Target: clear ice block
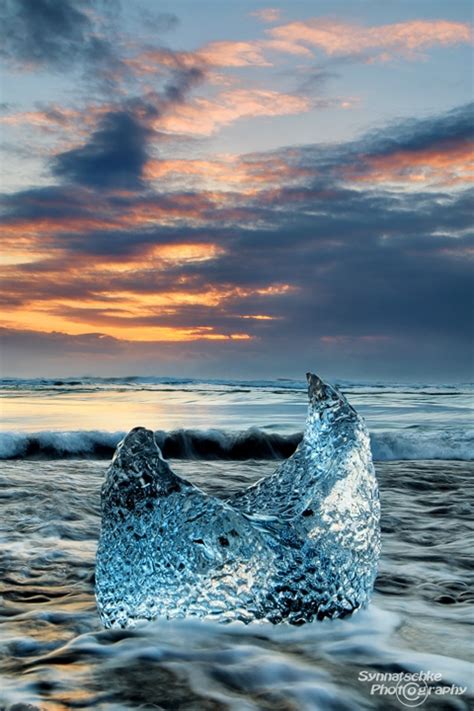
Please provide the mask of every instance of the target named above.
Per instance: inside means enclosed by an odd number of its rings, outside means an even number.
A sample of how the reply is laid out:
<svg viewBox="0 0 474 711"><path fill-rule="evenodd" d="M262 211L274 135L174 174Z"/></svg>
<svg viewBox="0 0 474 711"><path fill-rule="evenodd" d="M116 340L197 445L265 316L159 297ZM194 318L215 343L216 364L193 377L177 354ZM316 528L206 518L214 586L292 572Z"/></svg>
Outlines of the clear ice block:
<svg viewBox="0 0 474 711"><path fill-rule="evenodd" d="M366 427L362 419L337 389L322 382L316 375L308 374L309 409L304 436L295 453L281 464L273 474L225 501L207 494L174 473L163 458L151 431L135 427L118 446L102 490L102 522L96 569L96 597L101 620L106 627L129 627L147 619L195 616L221 621L266 619L274 623L284 621L299 624L317 619L342 617L367 604L373 587L380 550L379 497Z"/></svg>

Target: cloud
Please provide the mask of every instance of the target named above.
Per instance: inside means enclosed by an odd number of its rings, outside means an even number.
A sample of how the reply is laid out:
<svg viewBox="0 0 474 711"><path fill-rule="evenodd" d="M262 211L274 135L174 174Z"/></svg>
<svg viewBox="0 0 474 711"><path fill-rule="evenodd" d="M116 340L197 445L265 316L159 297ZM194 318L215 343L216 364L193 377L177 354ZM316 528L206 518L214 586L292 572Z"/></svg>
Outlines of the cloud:
<svg viewBox="0 0 474 711"><path fill-rule="evenodd" d="M468 42L469 26L459 22L418 20L374 26L315 19L272 26L256 39L213 41L186 53L151 44L142 52L132 36L118 33L112 11L102 20L95 0L6 0L4 58L23 71L83 72L118 90L99 103L96 84L88 106L35 105L32 110L9 106L0 121L9 127L35 127L40 135L40 151L27 139L28 152L45 157L44 185L2 196L5 250L3 307L11 368L17 356L26 366L30 348L42 358L72 359L71 364L99 358L107 370L111 362L141 362L156 370L158 357L176 369L182 360L237 370L244 361L263 369L268 362L288 370L306 367L309 358L333 368L366 361L365 370L390 369L420 361L420 372L440 370L447 364L467 373L474 239L471 233L472 106L422 120L398 121L342 145L316 144L242 156L201 156L191 138L212 136L223 127L249 118L293 115L328 106L344 106L348 100L320 97L321 84L335 74L312 65L318 53L328 55L327 67L355 60L366 62L420 58L428 49ZM270 81L283 77L273 68L285 53L293 56L299 91L276 91L273 84L241 86L238 79L257 66ZM176 17L156 15L146 17L151 33L174 29ZM281 22L275 8L260 8L252 14L266 23ZM205 91L194 91L206 81Z"/></svg>
<svg viewBox="0 0 474 711"><path fill-rule="evenodd" d="M100 17L94 10L99 3L92 0L62 0L58 3L54 0L5 0L0 16L1 38L3 42L2 54L12 67L24 71L35 71L42 70L58 72L79 68L91 79L114 84L118 74L123 73L125 67L119 58L114 39L108 35L108 29L113 25L110 16L102 27Z"/></svg>
<svg viewBox="0 0 474 711"><path fill-rule="evenodd" d="M70 109L57 106L57 107L38 108L37 110L29 111L14 111L6 113L0 117L0 123L10 126L29 126L49 130L55 130L59 127L63 127L73 120L78 119L78 112Z"/></svg>
<svg viewBox="0 0 474 711"><path fill-rule="evenodd" d="M472 118L474 114L474 103L469 103L442 114L424 119L410 119L395 123L381 130L369 133L365 139L366 144L372 144L374 151L385 155L402 150L415 152L426 149L432 148L438 145L443 149L457 141L464 141L466 144L473 139L474 131Z"/></svg>
<svg viewBox="0 0 474 711"><path fill-rule="evenodd" d="M145 176L148 180L169 182L171 178L174 185L193 187L203 189L205 185L210 190L219 190L226 186L230 189L237 189L242 193L251 194L279 184L289 184L302 181L308 175L309 171L303 167L291 166L283 157L275 156L266 157L261 155L253 157L242 158L235 155L224 155L205 160L193 159L178 159L150 160L145 167Z"/></svg>
<svg viewBox="0 0 474 711"><path fill-rule="evenodd" d="M290 54L301 60L313 60L317 49L333 59L357 59L364 62L389 61L399 58L414 60L423 57L423 52L432 47L444 47L460 44L468 44L473 37L469 24L444 20L418 20L375 26L366 26L322 18L313 18L308 20L292 22L264 30L267 37L243 41L231 40L211 42L193 51L172 51L163 47L153 47L125 59L125 64L138 76L154 75L160 76L165 68L198 68L209 75L212 70L223 68L272 67L279 54ZM272 23L278 19L276 9L268 8L250 13ZM320 83L321 75L312 77ZM326 76L333 76L327 71Z"/></svg>
<svg viewBox="0 0 474 711"><path fill-rule="evenodd" d="M472 32L470 26L466 23L443 20L417 20L369 27L331 20L315 18L310 20L293 22L267 30L270 39L267 46L278 51L311 56L314 49L318 49L330 56L361 56L367 60L387 61L399 56L411 59L419 57L422 52L430 47L451 45L471 42Z"/></svg>
<svg viewBox="0 0 474 711"><path fill-rule="evenodd" d="M116 108L99 114L99 124L85 144L54 156L51 168L54 175L60 178L89 187L118 188L134 190L143 186L142 178L144 167L148 159L148 144L153 132L152 126L167 112L183 103L187 94L202 78L202 72L196 68L174 70L160 93L150 92L145 99L128 99Z"/></svg>
<svg viewBox="0 0 474 711"><path fill-rule="evenodd" d="M473 181L474 157L474 104L469 104L437 117L424 120L399 122L392 132L373 133L355 147L357 154L343 171L344 177L350 180L377 183L389 183L433 185L437 187L457 184L463 186Z"/></svg>
<svg viewBox="0 0 474 711"><path fill-rule="evenodd" d="M280 9L268 7L253 11L249 14L256 17L263 22L268 23L273 23L278 21L280 17L281 13Z"/></svg>
<svg viewBox="0 0 474 711"><path fill-rule="evenodd" d="M213 100L201 97L195 99L191 102L176 107L174 111L156 121L154 127L173 133L203 136L210 135L222 127L230 124L238 119L265 116L277 116L300 113L307 111L312 107L309 99L296 95L283 93L268 89L234 89L220 93Z"/></svg>
<svg viewBox="0 0 474 711"><path fill-rule="evenodd" d="M4 372L13 375L31 373L30 354L34 353L36 358L35 375L57 377L63 375L91 372L91 361L94 361L94 370L105 375L123 375L130 372L149 373L156 374L157 363L159 363L161 372L170 373L184 372L189 377L203 375L202 366L209 368L208 375L215 378L223 360L227 362L227 377L229 377L229 369L230 357L241 359L248 356L249 341L232 339L227 339L216 341L195 341L188 345L182 342L178 344L164 342L158 344L144 343L138 348L136 342L109 338L95 333L76 336L61 332L51 333L42 333L32 330L22 330L0 329L0 338L2 343Z"/></svg>
<svg viewBox="0 0 474 711"><path fill-rule="evenodd" d="M78 55L82 55L92 32L92 22L84 10L87 5L64 0L60 3L49 0L7 0L3 8L2 25L2 38L5 43L4 53L9 57L29 65L45 65L61 67L74 61Z"/></svg>
<svg viewBox="0 0 474 711"><path fill-rule="evenodd" d="M397 183L403 186L412 183L432 184L437 187L458 184L463 186L470 182L474 182L474 142L467 146L464 141L454 141L450 146L446 144L418 150L403 150L395 151L390 154L378 156L362 155L359 163L347 169L345 176L348 180L372 183Z"/></svg>
<svg viewBox="0 0 474 711"><path fill-rule="evenodd" d="M147 160L147 152L146 147L149 131L133 114L125 111L118 111L105 114L96 130L86 144L80 147L60 154L55 157L52 169L54 174L63 179L92 187L119 187L127 189L138 189L142 184L142 175L144 166Z"/></svg>
<svg viewBox="0 0 474 711"><path fill-rule="evenodd" d="M178 17L174 13L161 12L157 12L146 7L142 6L137 6L136 11L136 17L140 24L146 28L146 30L151 31L154 33L162 33L171 31L177 28L180 22Z"/></svg>
<svg viewBox="0 0 474 711"><path fill-rule="evenodd" d="M68 185L71 176L89 180L90 162L73 159L74 172L63 174L64 184L3 196L3 209L10 259L4 270L5 321L11 330L63 332L67 350L81 334L103 334L111 339L118 359L129 358L133 342L144 363L159 353L148 341L163 343L179 360L181 352L204 358L227 357L229 369L238 369L243 354L261 363L271 355L273 366L290 369L310 358L330 368L351 367L392 370L420 361L420 373L440 371L446 365L467 374L470 362L468 325L471 319L473 237L472 233L472 193L462 185L415 185L414 190L396 191L382 182L372 185L359 176L390 166L400 171L400 156L438 158L438 171L452 172L452 163L442 163L468 140L471 106L428 119L398 123L341 146L313 145L207 163L194 159L150 160L130 169L131 190L107 189ZM175 173L197 175L193 187L180 188L173 182ZM163 179L158 188L133 183L146 177ZM210 190L201 177L214 169L215 184ZM247 191L246 175L260 185L257 192ZM98 142L95 132L87 144L95 148ZM240 173L243 182L228 177ZM48 335L33 337L48 343Z"/></svg>
<svg viewBox="0 0 474 711"><path fill-rule="evenodd" d="M270 67L271 63L264 57L263 50L256 41L215 41L207 44L195 51L173 51L169 49L160 47L146 50L126 60L126 64L138 75L161 74L164 68L198 68L202 71L208 71L213 68L229 67L233 68L255 66Z"/></svg>
<svg viewBox="0 0 474 711"><path fill-rule="evenodd" d="M206 45L195 53L194 57L208 65L219 67L234 67L257 66L272 66L264 57L261 49L256 42L228 41L216 41Z"/></svg>
<svg viewBox="0 0 474 711"><path fill-rule="evenodd" d="M327 175L333 181L342 181L350 186L359 183L394 183L389 187L394 189L396 183L402 188L422 190L430 187L434 189L456 185L465 186L472 181L472 154L474 138L473 120L474 104L467 104L440 115L418 120L399 120L379 130L368 133L360 139L346 144L339 148L335 146L310 145L277 153L293 167L307 170L311 174Z"/></svg>

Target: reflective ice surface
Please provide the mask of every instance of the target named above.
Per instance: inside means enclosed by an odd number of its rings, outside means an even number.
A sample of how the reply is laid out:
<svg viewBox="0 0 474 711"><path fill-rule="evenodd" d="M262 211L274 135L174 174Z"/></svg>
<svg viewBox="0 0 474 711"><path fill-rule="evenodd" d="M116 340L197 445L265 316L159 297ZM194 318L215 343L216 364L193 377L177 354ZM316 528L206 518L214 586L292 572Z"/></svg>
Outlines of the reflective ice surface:
<svg viewBox="0 0 474 711"><path fill-rule="evenodd" d="M341 393L314 375L308 375L309 408L304 437L295 453L270 476L226 501L211 496L175 474L163 458L151 431L141 428L133 429L118 446L102 491L102 524L96 566L96 596L102 623L108 627L129 627L144 619L198 616L221 621L267 619L273 622L288 621L296 625L314 619L343 616L368 603L373 586L380 549L378 492L365 424Z"/></svg>

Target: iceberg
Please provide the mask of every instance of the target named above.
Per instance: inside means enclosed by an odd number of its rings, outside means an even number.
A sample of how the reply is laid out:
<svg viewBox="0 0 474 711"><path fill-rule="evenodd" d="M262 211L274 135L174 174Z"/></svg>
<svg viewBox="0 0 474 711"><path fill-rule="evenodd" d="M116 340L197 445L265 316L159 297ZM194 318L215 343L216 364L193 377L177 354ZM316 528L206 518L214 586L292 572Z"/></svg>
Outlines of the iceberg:
<svg viewBox="0 0 474 711"><path fill-rule="evenodd" d="M244 621L263 620L300 624L317 619L342 617L368 604L373 587L380 550L380 509L377 483L371 456L368 432L362 419L338 389L323 382L317 375L307 374L309 405L304 437L293 455L279 465L274 473L225 501L210 495L174 473L163 457L152 432L140 427L131 430L117 447L102 489L102 519L96 569L96 598L101 621L105 627L133 627L139 622L161 618L201 617L221 621Z"/></svg>

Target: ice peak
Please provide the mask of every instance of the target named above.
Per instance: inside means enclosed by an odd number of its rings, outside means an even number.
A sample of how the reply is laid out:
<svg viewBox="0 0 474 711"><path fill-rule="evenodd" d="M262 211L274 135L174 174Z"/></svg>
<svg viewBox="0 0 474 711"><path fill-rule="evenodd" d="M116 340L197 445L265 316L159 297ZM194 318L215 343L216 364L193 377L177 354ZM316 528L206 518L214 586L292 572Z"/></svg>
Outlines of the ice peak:
<svg viewBox="0 0 474 711"><path fill-rule="evenodd" d="M175 474L164 459L151 430L135 427L118 446L102 490L102 526L97 558L96 593L100 615L105 626L132 626L141 620L163 617L201 616L224 621L262 619L299 623L318 618L343 616L368 603L375 577L380 544L378 493L365 424L340 392L308 372L309 407L304 439L292 457L284 461L272 475L225 502L205 493Z"/></svg>

